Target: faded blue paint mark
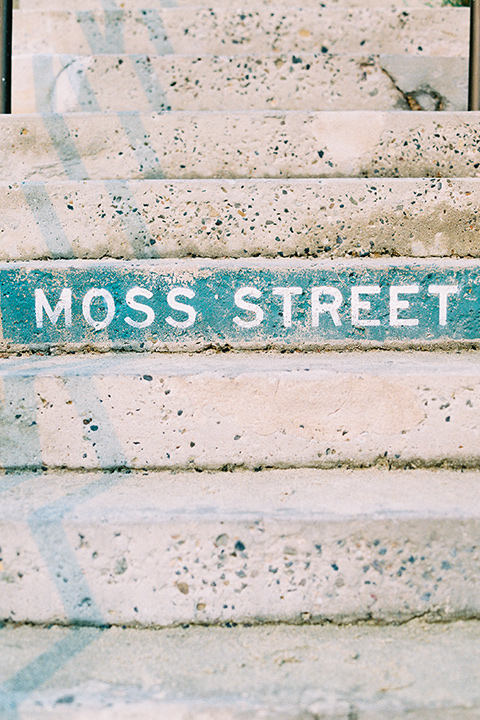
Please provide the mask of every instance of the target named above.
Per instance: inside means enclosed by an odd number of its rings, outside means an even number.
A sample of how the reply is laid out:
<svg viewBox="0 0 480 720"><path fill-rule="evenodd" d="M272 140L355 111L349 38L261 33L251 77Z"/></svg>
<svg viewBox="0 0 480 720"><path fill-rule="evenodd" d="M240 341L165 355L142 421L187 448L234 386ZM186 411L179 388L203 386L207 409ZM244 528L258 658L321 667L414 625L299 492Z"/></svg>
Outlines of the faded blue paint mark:
<svg viewBox="0 0 480 720"><path fill-rule="evenodd" d="M31 694L45 683L70 661L100 637L103 629L93 628L85 629L71 628L65 637L54 643L49 649L33 660L9 680L0 685L0 717L4 720L18 720L20 706Z"/></svg>
<svg viewBox="0 0 480 720"><path fill-rule="evenodd" d="M78 103L81 109L93 112L100 112L101 108L97 100L95 93L89 83L87 77L87 73L83 63L85 59L74 56L60 56L64 66L63 72L67 73L71 87L75 89Z"/></svg>
<svg viewBox="0 0 480 720"><path fill-rule="evenodd" d="M53 146L61 162L63 169L69 180L85 180L89 177L66 122L63 116L59 114L43 114L42 119L45 127L50 137Z"/></svg>
<svg viewBox="0 0 480 720"><path fill-rule="evenodd" d="M139 165L139 169L142 179L164 179L166 176L163 170L158 157L150 142L147 140L148 135L141 118L140 113L136 112L119 112L118 115L128 140L134 151Z"/></svg>
<svg viewBox="0 0 480 720"><path fill-rule="evenodd" d="M127 467L128 462L123 452L122 445L117 436L115 428L99 396L92 397L90 394L92 386L92 380L79 377L64 378L65 388L73 402L78 416L84 421L89 421L84 426L84 434L88 439L98 459L98 467L102 468L121 467ZM97 490L105 489L113 483L107 483L105 477L102 484ZM87 382L89 387L89 394L84 390Z"/></svg>
<svg viewBox="0 0 480 720"><path fill-rule="evenodd" d="M33 68L35 99L35 108L38 113L48 113L52 111L51 103L55 87L55 76L53 68L53 55L42 55L40 54L33 57Z"/></svg>
<svg viewBox="0 0 480 720"><path fill-rule="evenodd" d="M162 20L161 16L156 8L149 8L140 11L145 25L149 32L150 40L155 49L156 53L159 55L173 54L174 50L169 39Z"/></svg>
<svg viewBox="0 0 480 720"><path fill-rule="evenodd" d="M31 473L22 471L15 470L10 472L7 470L5 475L0 477L0 493L7 493L15 489L24 483L31 482L33 478L40 476L40 471Z"/></svg>
<svg viewBox="0 0 480 720"><path fill-rule="evenodd" d="M107 625L107 623L78 562L76 555L64 530L62 522L66 514L75 510L78 505L103 493L113 486L124 482L124 477L118 475L113 478L102 475L92 482L72 493L32 513L29 519L30 529L47 567L52 581L61 600L65 616L69 622L99 626ZM111 429L107 423L106 428ZM109 439L115 444L113 438Z"/></svg>
<svg viewBox="0 0 480 720"><path fill-rule="evenodd" d="M157 250L155 247L155 241L143 219L139 208L134 196L130 190L128 181L124 180L106 180L105 185L111 198L111 205L115 209L118 221L129 242L134 256L140 258L145 257L150 257L157 254Z"/></svg>
<svg viewBox="0 0 480 720"><path fill-rule="evenodd" d="M0 405L0 467L34 468L41 466L41 445L37 423L37 399L35 391L35 379L23 377L8 377L3 380L2 395Z"/></svg>
<svg viewBox="0 0 480 720"><path fill-rule="evenodd" d="M52 258L73 259L75 256L62 224L58 218L54 207L43 182L28 182L21 185L25 197L30 208L34 216Z"/></svg>
<svg viewBox="0 0 480 720"><path fill-rule="evenodd" d="M79 24L88 43L92 54L107 54L124 53L125 49L124 32L125 28L124 21L124 11L119 9L109 9L104 11L105 21L105 31L103 35L97 21L96 14L92 11L77 11L76 16Z"/></svg>
<svg viewBox="0 0 480 720"><path fill-rule="evenodd" d="M135 71L139 79L148 102L152 110L156 112L171 110L171 107L168 102L167 96L161 85L160 81L152 65L150 60L147 56L133 55L131 58Z"/></svg>
<svg viewBox="0 0 480 720"><path fill-rule="evenodd" d="M33 67L36 108L37 113L54 113L58 111L57 98L57 86L58 80L62 73L66 73L72 89L76 94L78 104L82 110L100 111L100 107L93 91L87 79L84 64L84 58L73 55L59 55L62 67L56 75L53 68L53 55L36 55L33 59Z"/></svg>

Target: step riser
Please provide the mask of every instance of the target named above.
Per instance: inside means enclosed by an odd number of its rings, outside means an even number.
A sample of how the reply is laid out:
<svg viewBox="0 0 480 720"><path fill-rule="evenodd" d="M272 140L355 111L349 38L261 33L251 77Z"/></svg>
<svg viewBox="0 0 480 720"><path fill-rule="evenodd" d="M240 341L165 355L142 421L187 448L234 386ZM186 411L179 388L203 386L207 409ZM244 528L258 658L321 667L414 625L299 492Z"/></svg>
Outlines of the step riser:
<svg viewBox="0 0 480 720"><path fill-rule="evenodd" d="M439 257L444 256L475 257L479 255L478 232L479 217L475 210L480 187L478 179L438 180L394 180L333 180L256 181L136 181L33 183L0 186L0 260L29 260L47 258L141 258L197 256L204 257L294 256L335 257L391 255L413 257Z"/></svg>
<svg viewBox="0 0 480 720"><path fill-rule="evenodd" d="M420 355L415 356L384 353L293 356L258 355L191 357L174 356L40 359L7 360L1 366L4 403L1 418L1 466L6 468L41 467L92 468L193 468L217 469L227 466L260 467L329 467L389 463L395 466L451 464L477 466L479 461L480 435L478 418L480 373L476 356Z"/></svg>
<svg viewBox="0 0 480 720"><path fill-rule="evenodd" d="M14 54L61 53L96 54L106 53L199 54L222 54L279 52L317 52L322 48L331 52L379 53L460 56L465 53L465 39L468 35L469 12L466 8L416 9L407 13L394 9L389 10L302 9L296 8L280 11L276 8L258 7L249 11L232 11L228 9L154 9L135 14L131 12L109 11L102 13L85 12L67 13L39 12L16 14L14 30ZM36 31L42 26L42 34Z"/></svg>
<svg viewBox="0 0 480 720"><path fill-rule="evenodd" d="M328 347L451 347L480 342L480 295L478 291L479 262L443 261L391 261L366 259L354 261L166 261L127 263L117 261L10 264L0 265L2 329L1 347L5 350L43 350L55 347L67 352L77 349L200 350L212 347L235 349L262 348L317 349Z"/></svg>
<svg viewBox="0 0 480 720"><path fill-rule="evenodd" d="M444 619L480 617L478 593L480 553L477 549L480 520L399 520L322 522L317 520L298 522L272 521L260 513L236 522L225 518L208 522L199 517L140 523L109 520L105 513L94 522L64 519L62 523L42 520L42 511L27 524L2 522L0 526L4 569L0 607L0 618L17 622L50 623L80 623L158 626L195 622L301 622L307 619L346 622L370 619L393 622L429 614Z"/></svg>
<svg viewBox="0 0 480 720"><path fill-rule="evenodd" d="M347 113L231 113L227 112L146 114L126 113L116 115L12 116L0 118L0 181L10 182L29 180L66 179L81 180L167 178L177 179L220 178L415 177L479 177L480 171L477 147L480 142L479 115L454 113L376 113L367 111Z"/></svg>
<svg viewBox="0 0 480 720"><path fill-rule="evenodd" d="M409 108L429 110L466 110L468 58L445 58L384 55L317 55L302 53L301 62L293 62L294 55L182 56L165 57L140 55L50 56L16 56L13 67L13 113L99 111L234 110L396 110Z"/></svg>

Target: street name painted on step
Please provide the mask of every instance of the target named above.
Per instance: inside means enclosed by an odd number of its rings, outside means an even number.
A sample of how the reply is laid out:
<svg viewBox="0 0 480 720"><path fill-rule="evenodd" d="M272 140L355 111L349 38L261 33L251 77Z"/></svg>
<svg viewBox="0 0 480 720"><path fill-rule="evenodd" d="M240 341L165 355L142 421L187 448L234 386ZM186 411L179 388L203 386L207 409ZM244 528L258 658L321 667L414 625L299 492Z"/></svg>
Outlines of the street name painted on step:
<svg viewBox="0 0 480 720"><path fill-rule="evenodd" d="M139 347L228 345L237 346L317 346L347 343L395 344L452 341L474 341L480 338L480 263L476 261L387 261L383 260L335 261L238 261L165 260L161 261L90 261L0 264L1 307L4 344L35 347L58 345L100 345L110 347Z"/></svg>

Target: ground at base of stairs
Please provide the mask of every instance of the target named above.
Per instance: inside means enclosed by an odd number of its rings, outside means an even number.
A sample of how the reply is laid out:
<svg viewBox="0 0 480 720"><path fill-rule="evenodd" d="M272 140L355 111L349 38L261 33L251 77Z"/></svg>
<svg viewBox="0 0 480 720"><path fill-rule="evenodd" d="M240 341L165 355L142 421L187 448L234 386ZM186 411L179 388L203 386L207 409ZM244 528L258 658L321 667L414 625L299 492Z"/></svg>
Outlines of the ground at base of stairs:
<svg viewBox="0 0 480 720"><path fill-rule="evenodd" d="M144 630L7 627L0 631L0 652L2 663L0 694L0 717L22 720L94 719L217 720L395 720L477 720L480 716L480 622L433 626L417 621L401 627L356 626L352 627L203 627L157 631Z"/></svg>

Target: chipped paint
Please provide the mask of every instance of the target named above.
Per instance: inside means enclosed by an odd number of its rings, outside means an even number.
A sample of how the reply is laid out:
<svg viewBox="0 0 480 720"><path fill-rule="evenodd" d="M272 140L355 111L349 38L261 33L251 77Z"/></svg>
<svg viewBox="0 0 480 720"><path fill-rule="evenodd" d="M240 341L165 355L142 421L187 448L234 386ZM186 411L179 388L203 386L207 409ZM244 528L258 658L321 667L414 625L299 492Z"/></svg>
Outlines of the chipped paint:
<svg viewBox="0 0 480 720"><path fill-rule="evenodd" d="M103 347L145 349L193 346L199 348L211 345L240 347L257 346L321 347L330 344L411 344L476 341L480 339L480 262L449 261L365 260L354 261L212 261L188 260L122 263L117 261L4 264L0 267L4 340L9 344L29 347L99 345Z"/></svg>

